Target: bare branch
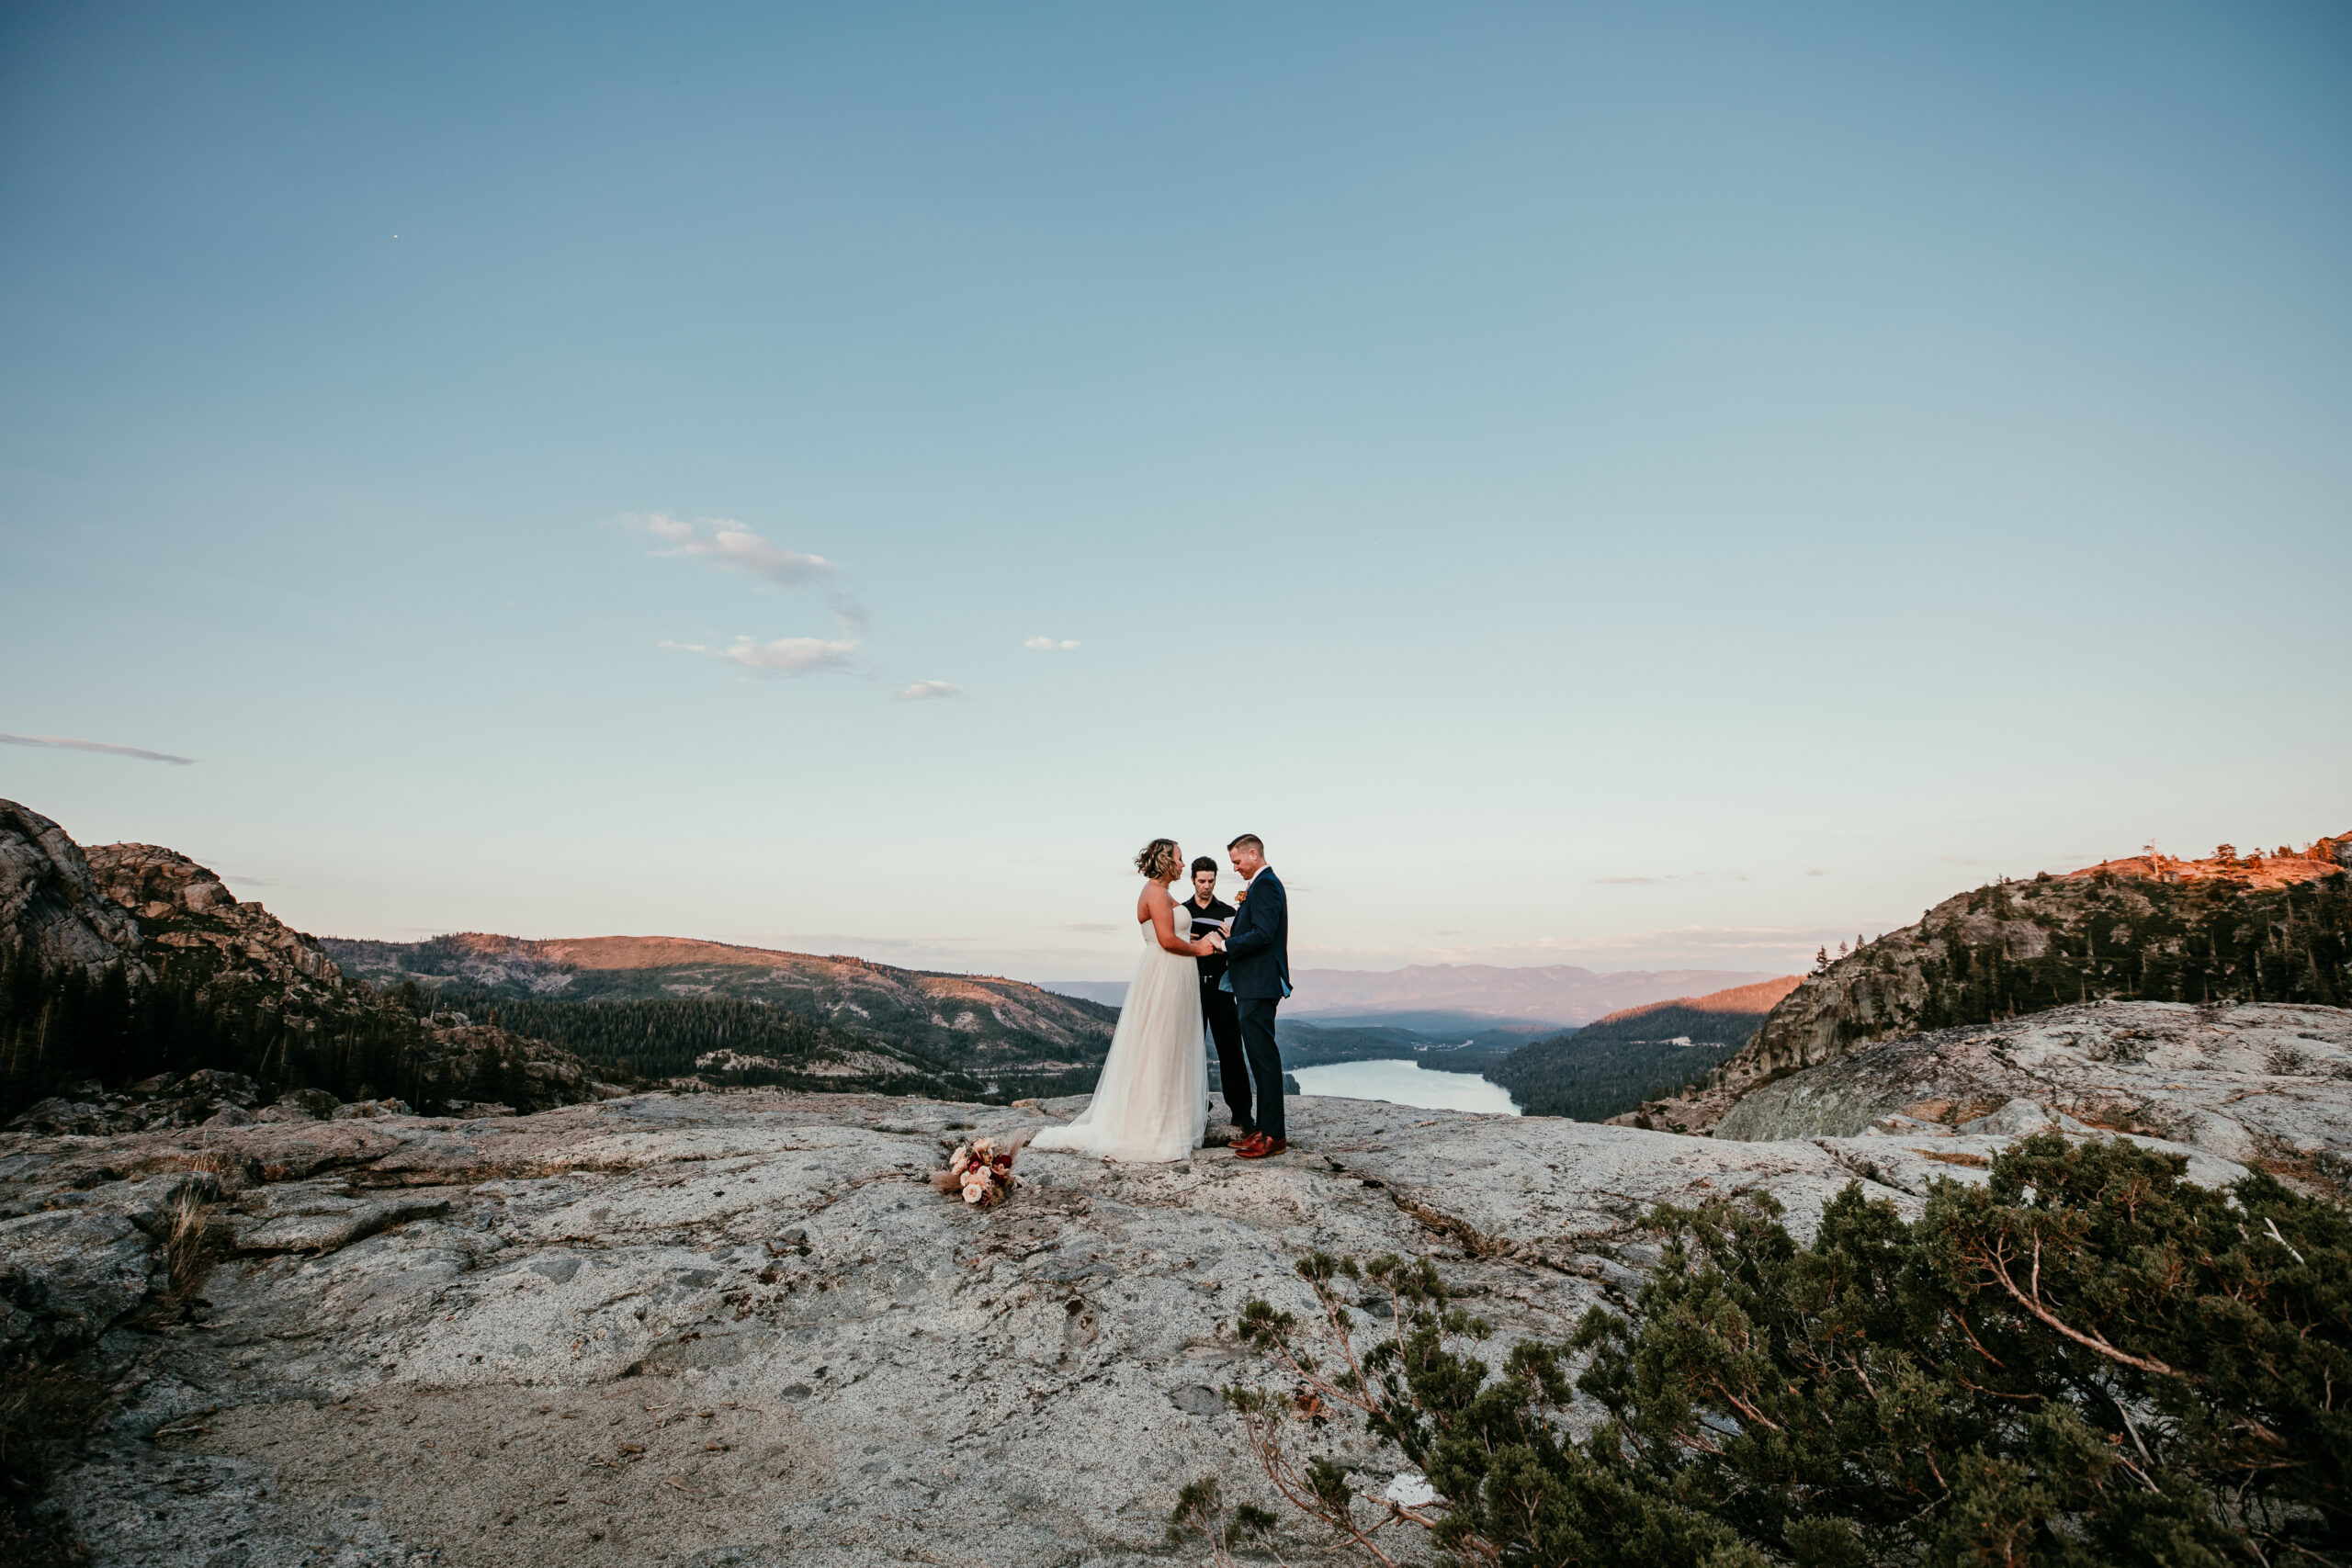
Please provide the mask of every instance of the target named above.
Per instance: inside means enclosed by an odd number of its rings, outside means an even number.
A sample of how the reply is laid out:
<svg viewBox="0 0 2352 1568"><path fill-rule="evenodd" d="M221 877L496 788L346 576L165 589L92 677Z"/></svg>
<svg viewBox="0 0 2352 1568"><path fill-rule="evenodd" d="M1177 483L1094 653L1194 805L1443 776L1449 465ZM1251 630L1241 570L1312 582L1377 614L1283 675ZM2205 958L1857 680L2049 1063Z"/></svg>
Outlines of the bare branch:
<svg viewBox="0 0 2352 1568"><path fill-rule="evenodd" d="M2066 1325L2040 1303L2038 1296L2039 1241L2036 1242L2036 1296L2030 1296L2016 1285L2004 1261L1988 1255L1983 1260L1989 1270L2008 1293L2034 1317L2065 1337L2121 1364L2155 1374L2170 1376L2187 1376L2159 1360L2134 1356L2115 1347L2098 1335L2085 1334Z"/></svg>

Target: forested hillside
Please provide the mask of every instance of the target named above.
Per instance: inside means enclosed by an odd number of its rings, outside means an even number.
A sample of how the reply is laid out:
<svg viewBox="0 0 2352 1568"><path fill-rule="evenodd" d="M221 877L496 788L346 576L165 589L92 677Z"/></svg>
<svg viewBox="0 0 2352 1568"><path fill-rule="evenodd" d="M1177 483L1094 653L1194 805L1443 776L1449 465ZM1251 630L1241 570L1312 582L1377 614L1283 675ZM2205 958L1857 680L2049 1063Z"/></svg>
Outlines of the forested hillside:
<svg viewBox="0 0 2352 1568"><path fill-rule="evenodd" d="M740 996L573 1000L453 990L438 993L436 1004L561 1046L606 1074L656 1080L695 1076L718 1085L766 1085L820 1091L847 1089L990 1100L1082 1092L1090 1088L1103 1051L1090 1044L1041 1042L1020 1054L975 1051L966 1038L951 1033L944 1043L928 1031L910 1040L822 1021L764 1000Z"/></svg>
<svg viewBox="0 0 2352 1568"><path fill-rule="evenodd" d="M437 1028L391 1001L337 1010L269 1006L264 997L208 986L205 977L170 964L134 989L118 966L95 978L79 967L47 964L28 943L0 945L0 1121L43 1099L93 1081L113 1090L160 1075L182 1076L209 1068L254 1078L266 1097L301 1088L322 1089L346 1102L389 1097L431 1111L454 1100L497 1102L524 1109L579 1097L560 1077L533 1074L533 1045L491 1029Z"/></svg>
<svg viewBox="0 0 2352 1568"><path fill-rule="evenodd" d="M694 1058L720 1048L759 1054L805 1052L807 1068L854 1045L875 1060L929 1074L964 1074L976 1082L1056 1076L1066 1066L1100 1063L1116 1023L1116 1010L1001 977L912 971L848 956L818 956L681 938L617 937L532 941L480 933L459 933L403 944L327 938L322 945L344 968L385 987L413 984L442 1006L496 1015L510 1026L563 1041L601 1062L632 1061L651 1077L691 1070ZM787 1017L826 1026L826 1033L791 1033ZM752 1051L749 1040L766 1041L773 1050Z"/></svg>
<svg viewBox="0 0 2352 1568"><path fill-rule="evenodd" d="M1773 1006L1802 983L1799 976L1788 976L1775 980L1628 1008L1598 1020L1577 1031L1577 1039L1587 1046L1605 1042L1670 1042L1682 1037L1692 1044L1742 1046L1753 1035Z"/></svg>
<svg viewBox="0 0 2352 1568"><path fill-rule="evenodd" d="M1737 1050L1736 1044L1679 1045L1651 1041L1603 1040L1588 1042L1584 1030L1532 1043L1485 1069L1483 1077L1507 1089L1525 1113L1597 1122L1623 1113L1655 1097L1695 1082Z"/></svg>
<svg viewBox="0 0 2352 1568"><path fill-rule="evenodd" d="M1792 976L1623 1009L1577 1030L1532 1043L1484 1069L1485 1077L1506 1088L1526 1113L1599 1122L1632 1110L1644 1100L1698 1080L1747 1043L1772 1006L1800 982Z"/></svg>

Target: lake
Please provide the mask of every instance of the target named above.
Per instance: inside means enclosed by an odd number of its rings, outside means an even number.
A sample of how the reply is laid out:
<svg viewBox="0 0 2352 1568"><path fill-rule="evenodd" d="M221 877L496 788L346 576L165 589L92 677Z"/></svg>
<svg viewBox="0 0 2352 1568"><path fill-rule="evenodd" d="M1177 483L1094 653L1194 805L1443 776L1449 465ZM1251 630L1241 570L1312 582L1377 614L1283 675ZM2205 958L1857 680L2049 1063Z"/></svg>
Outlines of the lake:
<svg viewBox="0 0 2352 1568"><path fill-rule="evenodd" d="M1379 1059L1289 1068L1304 1094L1385 1100L1414 1107L1515 1115L1521 1113L1506 1089L1477 1076L1429 1070L1412 1060Z"/></svg>

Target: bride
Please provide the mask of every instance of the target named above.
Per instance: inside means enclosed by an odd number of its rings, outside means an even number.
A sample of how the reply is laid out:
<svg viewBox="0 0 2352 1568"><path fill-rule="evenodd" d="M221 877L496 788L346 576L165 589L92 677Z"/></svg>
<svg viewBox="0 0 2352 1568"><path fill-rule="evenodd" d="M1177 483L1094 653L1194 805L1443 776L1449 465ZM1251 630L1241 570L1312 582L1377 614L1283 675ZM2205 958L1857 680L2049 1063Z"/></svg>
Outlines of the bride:
<svg viewBox="0 0 2352 1568"><path fill-rule="evenodd" d="M1205 1126L1206 1080L1203 1022L1195 959L1222 949L1222 933L1215 931L1197 942L1191 937L1190 913L1168 890L1183 874L1186 863L1178 843L1165 838L1154 840L1136 859L1147 880L1135 907L1143 947L1092 1100L1072 1122L1045 1130L1027 1145L1031 1150L1068 1150L1120 1161L1159 1162L1185 1159L1202 1145Z"/></svg>

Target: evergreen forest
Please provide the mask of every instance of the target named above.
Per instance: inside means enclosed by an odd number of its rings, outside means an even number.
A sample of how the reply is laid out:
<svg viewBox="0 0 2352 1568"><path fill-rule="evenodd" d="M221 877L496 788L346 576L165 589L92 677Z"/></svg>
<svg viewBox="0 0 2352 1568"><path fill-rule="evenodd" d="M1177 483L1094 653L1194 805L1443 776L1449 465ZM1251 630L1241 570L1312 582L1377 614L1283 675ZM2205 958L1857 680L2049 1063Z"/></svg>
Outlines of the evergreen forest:
<svg viewBox="0 0 2352 1568"><path fill-rule="evenodd" d="M1739 1043L1683 1046L1656 1041L1588 1040L1580 1030L1532 1043L1487 1068L1483 1076L1507 1089L1525 1113L1597 1122L1634 1110L1645 1101L1698 1081L1736 1050Z"/></svg>
<svg viewBox="0 0 2352 1568"><path fill-rule="evenodd" d="M1667 1003L1642 1010L1634 1017L1600 1021L1577 1030L1577 1036L1587 1047L1604 1042L1657 1043L1684 1037L1695 1045L1743 1046L1761 1024L1767 1013L1722 1011Z"/></svg>
<svg viewBox="0 0 2352 1568"><path fill-rule="evenodd" d="M845 1029L763 1000L737 996L644 998L563 999L446 990L435 994L435 1005L564 1047L607 1078L659 1080L693 1074L727 1087L766 1086L820 1091L854 1090L1002 1103L1017 1098L1080 1092L1090 1087L1101 1050L1037 1043L1010 1061L1000 1052L976 1053L960 1035L944 1051L924 1039ZM698 1059L717 1051L733 1052L736 1061L698 1069Z"/></svg>
<svg viewBox="0 0 2352 1568"><path fill-rule="evenodd" d="M206 1068L239 1073L257 1080L267 1097L300 1089L321 1089L345 1101L390 1096L429 1111L456 1098L530 1106L536 1097L521 1049L487 1043L469 1053L474 1071L455 1077L450 1052L417 1011L415 998L379 998L348 1010L307 1012L251 987L207 987L202 974L171 968L134 989L119 964L95 977L78 965L49 965L27 944L0 945L0 1119L89 1081L116 1091L159 1073L186 1074Z"/></svg>
<svg viewBox="0 0 2352 1568"><path fill-rule="evenodd" d="M2097 998L2214 1004L2245 1001L2303 1002L2342 1007L2352 995L2352 877L2339 872L2319 879L2258 891L2219 878L2177 884L2102 878L2067 884L2062 903L2048 883L1996 883L1969 894L1963 912L2033 921L2048 933L2047 948L2037 957L2019 959L2004 941L1970 942L1960 911L1924 927L1918 941L1941 941L1943 957L1924 947L1912 950L1924 996L1915 1011L1897 1000L1903 959L1877 942L1863 950L1861 973L1849 983L1839 1034L1849 1040L1984 1023Z"/></svg>

